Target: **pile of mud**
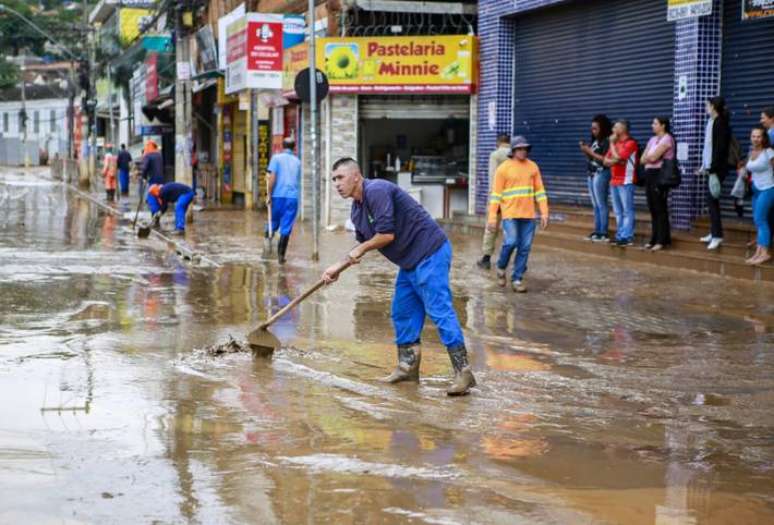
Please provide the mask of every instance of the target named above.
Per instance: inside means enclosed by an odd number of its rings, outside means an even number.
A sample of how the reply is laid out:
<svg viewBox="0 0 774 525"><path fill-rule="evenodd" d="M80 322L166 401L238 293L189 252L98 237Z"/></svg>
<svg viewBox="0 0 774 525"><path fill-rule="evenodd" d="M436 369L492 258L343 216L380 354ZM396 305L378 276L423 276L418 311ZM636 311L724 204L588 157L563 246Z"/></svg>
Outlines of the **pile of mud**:
<svg viewBox="0 0 774 525"><path fill-rule="evenodd" d="M230 335L227 341L208 347L205 350L208 355L218 356L226 354L246 352L250 352L251 351L250 347L246 341L238 341L231 336Z"/></svg>

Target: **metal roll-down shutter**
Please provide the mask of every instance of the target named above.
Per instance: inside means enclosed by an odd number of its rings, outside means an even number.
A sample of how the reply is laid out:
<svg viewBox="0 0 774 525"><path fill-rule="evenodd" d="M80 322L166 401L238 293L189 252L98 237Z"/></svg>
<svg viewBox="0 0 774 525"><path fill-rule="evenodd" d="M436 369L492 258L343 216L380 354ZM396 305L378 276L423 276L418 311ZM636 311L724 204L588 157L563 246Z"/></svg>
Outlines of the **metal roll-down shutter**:
<svg viewBox="0 0 774 525"><path fill-rule="evenodd" d="M594 114L604 113L613 120L626 117L632 124L632 136L644 145L651 135L651 120L656 115L671 116L673 108L674 70L674 24L667 22L667 2L650 0L589 0L566 3L529 13L516 20L514 79L514 131L527 137L533 146L531 156L540 165L550 199L559 202L589 204L585 160L578 147L579 140L589 141L590 121ZM637 191L637 203L643 205L645 193Z"/></svg>

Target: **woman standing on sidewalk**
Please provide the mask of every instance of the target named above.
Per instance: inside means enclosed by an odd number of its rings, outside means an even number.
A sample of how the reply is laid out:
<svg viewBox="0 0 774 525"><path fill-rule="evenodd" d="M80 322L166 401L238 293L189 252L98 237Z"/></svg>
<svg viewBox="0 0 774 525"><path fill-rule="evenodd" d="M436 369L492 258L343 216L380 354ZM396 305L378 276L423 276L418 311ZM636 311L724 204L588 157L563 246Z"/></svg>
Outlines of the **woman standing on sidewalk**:
<svg viewBox="0 0 774 525"><path fill-rule="evenodd" d="M670 245L671 241L668 200L669 188L659 187L659 180L662 166L665 160L673 160L675 153L675 144L670 132L670 120L665 117L655 117L652 123L652 129L655 135L650 138L640 161L644 168L647 201L652 221L652 232L650 240L643 248L658 251Z"/></svg>
<svg viewBox="0 0 774 525"><path fill-rule="evenodd" d="M753 195L752 202L754 220L757 230L757 249L754 255L746 260L746 264L757 265L762 264L771 260L770 248L772 234L768 219L771 211L774 206L774 151L771 147L770 139L765 129L761 126L756 126L751 133L751 149L745 168L751 174Z"/></svg>
<svg viewBox="0 0 774 525"><path fill-rule="evenodd" d="M716 250L723 243L723 234L720 205L720 193L722 184L728 172L729 145L731 140L731 133L724 97L717 96L709 99L706 104L706 110L709 117L705 127L704 142L702 153L702 166L700 172L708 176L707 204L708 204L711 226L711 232L700 239L708 244L708 250Z"/></svg>
<svg viewBox="0 0 774 525"><path fill-rule="evenodd" d="M580 149L586 155L588 162L588 185L589 193L594 212L594 231L587 238L594 242L608 242L608 227L609 217L608 198L610 179L610 170L604 164L604 158L609 148L609 142L608 138L611 133L611 122L605 114L598 114L593 117L591 125L591 144L580 141Z"/></svg>

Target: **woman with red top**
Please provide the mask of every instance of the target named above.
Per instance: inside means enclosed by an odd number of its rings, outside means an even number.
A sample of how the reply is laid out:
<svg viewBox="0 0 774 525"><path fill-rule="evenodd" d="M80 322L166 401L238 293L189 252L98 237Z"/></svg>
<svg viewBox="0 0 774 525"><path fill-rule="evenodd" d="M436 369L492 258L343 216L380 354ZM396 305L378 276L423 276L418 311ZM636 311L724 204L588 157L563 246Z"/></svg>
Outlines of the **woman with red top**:
<svg viewBox="0 0 774 525"><path fill-rule="evenodd" d="M658 251L671 244L671 238L668 201L669 188L659 186L659 177L664 160L673 160L675 153L675 142L670 133L670 122L668 117L655 117L652 123L652 128L654 135L647 144L640 161L644 168L647 201L652 221L652 232L650 240L643 248Z"/></svg>

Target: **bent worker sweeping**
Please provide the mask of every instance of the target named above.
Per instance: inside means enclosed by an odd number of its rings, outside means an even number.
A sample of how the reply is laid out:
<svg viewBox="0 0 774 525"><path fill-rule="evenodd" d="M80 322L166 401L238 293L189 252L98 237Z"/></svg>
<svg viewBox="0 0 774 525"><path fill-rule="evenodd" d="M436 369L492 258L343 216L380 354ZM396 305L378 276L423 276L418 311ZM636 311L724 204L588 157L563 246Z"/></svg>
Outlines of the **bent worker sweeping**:
<svg viewBox="0 0 774 525"><path fill-rule="evenodd" d="M150 186L146 200L153 215L153 220L154 226L158 226L160 217L167 209L169 203L175 203L175 220L176 234L183 235L185 231L185 219L187 210L194 197L194 192L192 188L184 184L173 182L162 185L158 184L154 184Z"/></svg>
<svg viewBox="0 0 774 525"><path fill-rule="evenodd" d="M364 180L357 162L351 158L341 158L333 166L332 180L340 196L346 199L352 198L351 218L359 244L352 249L348 256L350 261L357 262L368 252L376 249L400 268L395 285L391 314L397 347L398 363L393 373L385 378L385 382L418 381L421 357L421 336L426 314L433 321L448 352L455 374L453 382L447 390L448 395L465 395L476 383L468 359L463 332L452 304L452 297L449 285L449 274L452 256L452 247L444 232L425 210L410 195L394 184L383 180ZM327 269L321 278L328 283L335 281L340 271L340 263Z"/></svg>

